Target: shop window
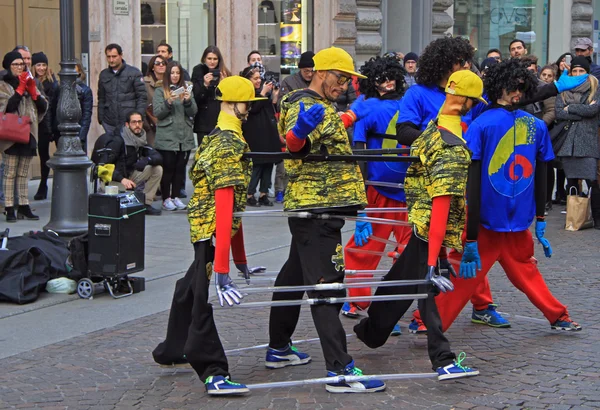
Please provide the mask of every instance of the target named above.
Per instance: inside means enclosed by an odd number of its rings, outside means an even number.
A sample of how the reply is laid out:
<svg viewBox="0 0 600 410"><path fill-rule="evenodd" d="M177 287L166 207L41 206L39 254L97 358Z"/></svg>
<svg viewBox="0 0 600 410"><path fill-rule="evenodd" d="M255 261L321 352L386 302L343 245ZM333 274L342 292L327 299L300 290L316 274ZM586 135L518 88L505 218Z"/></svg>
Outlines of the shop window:
<svg viewBox="0 0 600 410"><path fill-rule="evenodd" d="M502 53L503 58L509 58L509 45L512 40L517 39L524 41L529 54L536 55L542 65L548 60L548 0L455 0L454 7L454 19L455 23L453 27L454 35L468 39L476 50L475 58L480 62L485 59L488 49L498 48Z"/></svg>
<svg viewBox="0 0 600 410"><path fill-rule="evenodd" d="M279 74L283 77L294 73L298 70L297 64L303 51L312 50L313 44L313 4L312 0L263 0L258 2L258 41L257 48L263 56L263 60L266 70Z"/></svg>

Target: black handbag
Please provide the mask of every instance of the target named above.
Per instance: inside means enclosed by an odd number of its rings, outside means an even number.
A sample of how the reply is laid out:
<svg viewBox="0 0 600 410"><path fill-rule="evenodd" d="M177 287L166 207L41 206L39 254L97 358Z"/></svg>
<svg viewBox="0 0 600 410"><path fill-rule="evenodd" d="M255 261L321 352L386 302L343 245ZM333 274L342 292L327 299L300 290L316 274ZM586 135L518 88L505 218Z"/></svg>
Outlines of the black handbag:
<svg viewBox="0 0 600 410"><path fill-rule="evenodd" d="M555 154L561 149L567 137L569 129L573 121L567 120L565 121L555 122L555 124L549 132L552 144L552 147Z"/></svg>

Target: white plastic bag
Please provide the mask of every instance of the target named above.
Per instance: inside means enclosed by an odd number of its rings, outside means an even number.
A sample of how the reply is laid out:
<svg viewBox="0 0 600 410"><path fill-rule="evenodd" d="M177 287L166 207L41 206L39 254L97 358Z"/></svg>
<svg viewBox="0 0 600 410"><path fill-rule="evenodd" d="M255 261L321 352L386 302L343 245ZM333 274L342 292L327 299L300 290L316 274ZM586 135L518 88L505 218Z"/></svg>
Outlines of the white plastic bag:
<svg viewBox="0 0 600 410"><path fill-rule="evenodd" d="M77 286L77 282L65 277L54 279L47 282L46 289L47 293L71 294L76 292Z"/></svg>

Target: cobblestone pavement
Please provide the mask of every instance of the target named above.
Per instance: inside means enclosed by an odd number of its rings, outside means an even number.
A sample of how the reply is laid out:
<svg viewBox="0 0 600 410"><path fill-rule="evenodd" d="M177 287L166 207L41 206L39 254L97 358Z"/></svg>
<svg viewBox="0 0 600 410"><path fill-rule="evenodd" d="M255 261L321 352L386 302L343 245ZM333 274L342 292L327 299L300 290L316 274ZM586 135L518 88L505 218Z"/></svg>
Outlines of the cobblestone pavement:
<svg viewBox="0 0 600 410"><path fill-rule="evenodd" d="M512 329L496 329L469 323L469 305L448 333L453 349L467 353L467 363L481 370L481 376L459 381L442 382L432 379L389 381L384 393L353 395L331 395L321 386L258 390L246 396L234 398L210 398L192 369L165 369L154 365L150 352L164 336L168 312L164 312L0 360L0 408L95 409L298 409L478 408L528 408L579 409L600 407L600 378L598 354L600 350L600 325L596 322L600 304L597 294L600 289L599 231L566 232L560 228L564 217L555 210L549 219L548 235L556 252L554 257L546 259L537 244L539 265L555 295L568 306L572 317L584 326L582 333L553 332L542 316L523 295L514 289L497 265L489 275L495 301L500 304L499 310L512 314ZM348 339L349 350L365 374L431 372L425 348L425 337L408 334L405 319L402 336L392 338L380 349L370 350L354 337ZM298 344L299 348L311 354L314 360L309 365L272 371L264 368L264 349L252 350L228 357L234 380L249 383L324 377L324 362L318 342ZM241 309L218 310L215 316L226 349L251 346L267 343L268 310L245 310ZM317 337L308 309L304 308L295 336L296 340ZM355 321L342 318L349 334Z"/></svg>

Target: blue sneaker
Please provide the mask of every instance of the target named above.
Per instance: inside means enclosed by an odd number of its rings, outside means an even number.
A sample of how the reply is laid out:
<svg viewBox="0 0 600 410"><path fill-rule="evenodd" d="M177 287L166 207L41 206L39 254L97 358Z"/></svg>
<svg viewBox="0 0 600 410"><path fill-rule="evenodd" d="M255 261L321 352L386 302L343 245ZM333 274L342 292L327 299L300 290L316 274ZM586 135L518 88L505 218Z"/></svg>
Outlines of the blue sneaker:
<svg viewBox="0 0 600 410"><path fill-rule="evenodd" d="M308 354L300 352L300 351L290 344L284 349L278 350L269 347L266 354L266 358L265 367L272 369L276 369L290 366L303 365L308 363L312 360Z"/></svg>
<svg viewBox="0 0 600 410"><path fill-rule="evenodd" d="M209 376L205 381L205 385L208 395L229 395L249 393L248 387L243 384L233 382L229 380L229 377L219 376Z"/></svg>
<svg viewBox="0 0 600 410"><path fill-rule="evenodd" d="M558 320L551 324L551 328L554 330L577 331L582 331L582 326L572 320L566 311Z"/></svg>
<svg viewBox="0 0 600 410"><path fill-rule="evenodd" d="M509 322L500 315L496 310L497 305L493 304L489 304L487 309L481 310L477 310L473 309L471 321L473 323L482 324L486 324L489 326L497 328L508 328L511 326Z"/></svg>
<svg viewBox="0 0 600 410"><path fill-rule="evenodd" d="M282 191L278 191L276 194L275 201L278 203L283 203L284 197L284 193Z"/></svg>
<svg viewBox="0 0 600 410"><path fill-rule="evenodd" d="M345 302L342 307L341 311L342 315L346 316L346 317L354 319L359 317L359 312L358 314L359 309L358 306L353 303L347 302Z"/></svg>
<svg viewBox="0 0 600 410"><path fill-rule="evenodd" d="M413 318L410 323L408 327L409 328L409 332L415 334L422 334L427 333L427 329L423 322L419 320Z"/></svg>
<svg viewBox="0 0 600 410"><path fill-rule="evenodd" d="M383 381L374 379L366 379L368 380L356 381L348 381L344 380L337 383L326 384L326 390L331 393L368 393L377 392L385 390L386 386ZM329 370L326 377L345 376L363 376L362 371L354 365L354 360L347 365L343 371L338 373Z"/></svg>
<svg viewBox="0 0 600 410"><path fill-rule="evenodd" d="M397 323L394 327L390 335L391 336L400 336L402 333L400 325Z"/></svg>
<svg viewBox="0 0 600 410"><path fill-rule="evenodd" d="M437 368L436 370L438 374L438 380L446 380L459 378L468 377L479 375L479 371L471 368L467 367L461 365L462 361L466 358L466 354L463 352L461 352L456 360L452 363L446 366Z"/></svg>

